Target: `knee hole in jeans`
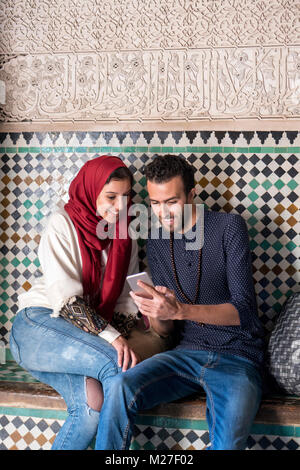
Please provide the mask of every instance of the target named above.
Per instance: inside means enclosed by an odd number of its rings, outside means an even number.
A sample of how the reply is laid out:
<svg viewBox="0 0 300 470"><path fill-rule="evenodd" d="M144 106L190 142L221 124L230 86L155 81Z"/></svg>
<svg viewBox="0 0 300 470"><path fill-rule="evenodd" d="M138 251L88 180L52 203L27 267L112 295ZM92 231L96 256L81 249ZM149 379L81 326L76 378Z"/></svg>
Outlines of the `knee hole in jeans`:
<svg viewBox="0 0 300 470"><path fill-rule="evenodd" d="M89 377L86 377L86 387L87 403L89 407L96 411L100 411L102 406L104 397L103 396L103 391L101 383L97 380L93 378Z"/></svg>

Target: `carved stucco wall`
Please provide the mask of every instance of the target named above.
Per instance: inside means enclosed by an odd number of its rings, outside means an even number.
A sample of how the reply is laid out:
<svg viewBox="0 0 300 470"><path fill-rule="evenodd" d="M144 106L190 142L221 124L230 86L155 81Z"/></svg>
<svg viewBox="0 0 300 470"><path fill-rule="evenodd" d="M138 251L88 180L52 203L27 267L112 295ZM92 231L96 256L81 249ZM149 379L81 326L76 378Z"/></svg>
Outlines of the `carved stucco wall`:
<svg viewBox="0 0 300 470"><path fill-rule="evenodd" d="M6 84L6 102L1 111L0 121L12 122L30 121L34 123L69 122L133 123L174 122L217 121L227 119L246 121L250 119L293 121L300 119L300 1L293 0L103 0L0 0L0 79Z"/></svg>

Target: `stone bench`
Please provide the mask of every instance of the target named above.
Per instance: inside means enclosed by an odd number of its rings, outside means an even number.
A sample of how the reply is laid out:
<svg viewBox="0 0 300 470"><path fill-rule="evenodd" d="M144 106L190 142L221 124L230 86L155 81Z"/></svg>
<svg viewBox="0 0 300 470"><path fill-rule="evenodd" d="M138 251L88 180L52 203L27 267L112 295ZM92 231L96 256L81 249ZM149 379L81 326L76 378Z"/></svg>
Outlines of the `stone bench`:
<svg viewBox="0 0 300 470"><path fill-rule="evenodd" d="M65 402L56 391L49 386L38 382L13 362L9 362L0 374L0 449L50 449L55 436L67 415ZM171 403L160 405L150 410L145 411L138 416L131 445L131 449L160 450L182 450L203 449L209 442L208 428L205 417L206 400L204 392ZM263 398L248 440L247 449L279 450L288 449L293 450L300 449L300 398L292 396L276 395L268 395Z"/></svg>

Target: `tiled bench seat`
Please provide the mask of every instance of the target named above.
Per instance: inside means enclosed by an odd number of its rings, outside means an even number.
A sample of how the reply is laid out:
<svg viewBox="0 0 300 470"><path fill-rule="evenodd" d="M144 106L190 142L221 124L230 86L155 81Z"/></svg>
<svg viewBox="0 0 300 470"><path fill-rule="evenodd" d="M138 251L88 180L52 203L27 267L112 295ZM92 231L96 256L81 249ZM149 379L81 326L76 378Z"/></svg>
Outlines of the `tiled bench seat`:
<svg viewBox="0 0 300 470"><path fill-rule="evenodd" d="M58 393L50 387L37 381L12 361L0 367L0 449L50 449L56 434L67 416L65 403ZM197 394L181 400L167 404L161 405L151 410L147 410L139 415L134 432L134 437L131 445L131 449L190 449L203 449L209 442L208 428L205 418L205 394ZM277 396L264 397L249 436L247 449L257 449L300 450L300 398L291 396Z"/></svg>

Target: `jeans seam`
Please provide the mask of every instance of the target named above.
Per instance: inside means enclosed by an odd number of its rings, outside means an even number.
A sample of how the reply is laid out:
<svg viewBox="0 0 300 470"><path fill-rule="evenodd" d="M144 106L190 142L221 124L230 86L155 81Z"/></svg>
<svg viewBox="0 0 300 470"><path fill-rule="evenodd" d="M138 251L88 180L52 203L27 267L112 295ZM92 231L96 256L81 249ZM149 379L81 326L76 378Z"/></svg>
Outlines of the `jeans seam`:
<svg viewBox="0 0 300 470"><path fill-rule="evenodd" d="M211 406L212 417L213 425L212 423L212 428L210 431L211 436L210 437L211 445L213 445L214 436L215 426L215 421L216 423L215 416L215 409L214 404L213 397L209 388L204 380L202 380L202 384L204 389L210 400Z"/></svg>
<svg viewBox="0 0 300 470"><path fill-rule="evenodd" d="M200 382L201 382L204 376L205 370L208 367L209 363L209 358L206 363L206 364L203 365L201 371L200 377L199 378ZM210 355L210 352L209 353Z"/></svg>
<svg viewBox="0 0 300 470"><path fill-rule="evenodd" d="M208 360L205 365L202 366L201 374L200 375L199 380L202 381L204 377L206 367L211 369L215 367L215 366L219 364L221 357L219 353L216 361L214 361L210 366L210 361Z"/></svg>
<svg viewBox="0 0 300 470"><path fill-rule="evenodd" d="M24 312L24 315L29 323L33 323L34 325L38 325L38 327L53 331L66 337L74 339L92 348L98 352L99 352L99 349L98 349L93 345L89 343L70 334L63 333L63 332L55 328L47 326L47 327L33 320L28 317L26 312L27 308L26 308ZM112 359L109 355L102 351L100 352L107 357L113 364L116 372L118 372L118 368L116 363L114 359ZM99 371L98 378L101 373L101 371Z"/></svg>
<svg viewBox="0 0 300 470"><path fill-rule="evenodd" d="M220 361L221 357L221 356L219 353L218 356L216 360L210 365L207 365L207 368L211 368L212 369L218 365Z"/></svg>
<svg viewBox="0 0 300 470"><path fill-rule="evenodd" d="M191 376L185 374L175 373L170 373L172 374L167 374L163 376L158 377L149 381L137 390L130 403L127 409L131 409L141 391L152 383L153 383L159 380L165 379L172 376L177 376L185 378L192 382L197 383L201 386L201 384L198 379ZM122 449L120 450L125 450L128 434L130 425L129 421L128 421L125 429L122 441Z"/></svg>

